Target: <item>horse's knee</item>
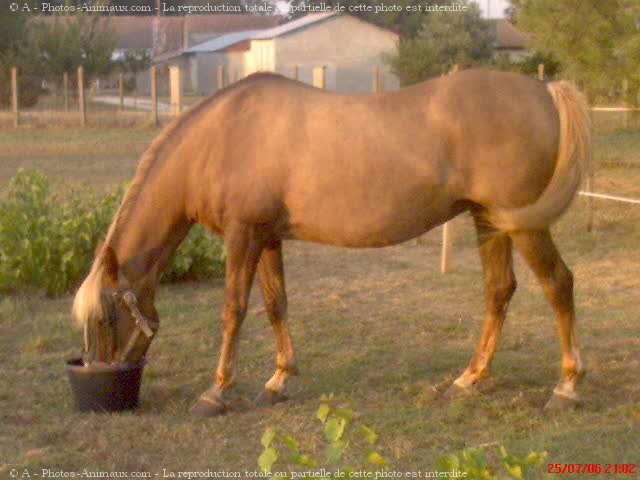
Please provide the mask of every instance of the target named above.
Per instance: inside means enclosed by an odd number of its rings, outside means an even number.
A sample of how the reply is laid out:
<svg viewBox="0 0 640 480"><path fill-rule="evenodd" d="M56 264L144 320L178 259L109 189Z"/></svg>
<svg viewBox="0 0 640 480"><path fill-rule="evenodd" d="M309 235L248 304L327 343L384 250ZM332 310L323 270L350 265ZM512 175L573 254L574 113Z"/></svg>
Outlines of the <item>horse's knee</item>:
<svg viewBox="0 0 640 480"><path fill-rule="evenodd" d="M503 308L504 305L508 304L516 290L517 286L517 282L514 275L512 274L502 281L498 282L489 282L486 286L488 297L497 308Z"/></svg>
<svg viewBox="0 0 640 480"><path fill-rule="evenodd" d="M573 297L574 277L570 269L561 260L556 263L550 275L546 280L546 288L555 300L565 302L572 301Z"/></svg>
<svg viewBox="0 0 640 480"><path fill-rule="evenodd" d="M500 285L496 292L496 296L498 297L501 302L506 303L510 301L517 288L517 282L514 276L511 276L508 281Z"/></svg>
<svg viewBox="0 0 640 480"><path fill-rule="evenodd" d="M223 320L223 328L225 335L235 336L239 331L247 311L247 305L233 304L224 307L222 316Z"/></svg>
<svg viewBox="0 0 640 480"><path fill-rule="evenodd" d="M572 272L561 260L556 267L555 275L555 279L557 288L560 292L566 292L570 294L573 292L574 281L574 277Z"/></svg>
<svg viewBox="0 0 640 480"><path fill-rule="evenodd" d="M281 294L282 295L277 295L264 299L265 308L269 314L274 316L276 318L281 318L286 315L287 309L287 301L286 296Z"/></svg>

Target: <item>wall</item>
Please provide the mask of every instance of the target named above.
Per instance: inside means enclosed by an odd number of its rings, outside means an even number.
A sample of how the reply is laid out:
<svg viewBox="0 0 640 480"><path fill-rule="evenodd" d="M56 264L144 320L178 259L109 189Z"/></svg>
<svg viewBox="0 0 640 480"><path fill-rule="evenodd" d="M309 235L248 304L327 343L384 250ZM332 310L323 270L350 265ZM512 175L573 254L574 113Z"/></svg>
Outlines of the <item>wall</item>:
<svg viewBox="0 0 640 480"><path fill-rule="evenodd" d="M393 33L347 15L342 15L327 19L311 26L274 39L276 71L290 77L293 65L299 65L298 80L311 83L313 67L325 65L327 69L327 89L339 92L368 92L372 90L372 70L375 65L379 65L386 90L399 88L398 79L391 73L383 57L384 53L391 53L395 50L398 37Z"/></svg>
<svg viewBox="0 0 640 480"><path fill-rule="evenodd" d="M197 82L194 86L194 92L204 94L212 93L220 88L217 81L217 74L218 66L223 66L225 74L224 82L227 84L240 79L244 76L245 66L245 51L234 51L232 52L199 53L194 56L197 63Z"/></svg>

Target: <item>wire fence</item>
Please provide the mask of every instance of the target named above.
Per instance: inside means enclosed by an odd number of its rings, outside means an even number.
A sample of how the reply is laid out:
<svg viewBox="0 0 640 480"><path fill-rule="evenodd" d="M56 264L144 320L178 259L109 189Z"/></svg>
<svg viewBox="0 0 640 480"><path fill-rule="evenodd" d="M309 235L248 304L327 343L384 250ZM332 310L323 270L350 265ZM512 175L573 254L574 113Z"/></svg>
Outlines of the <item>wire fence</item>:
<svg viewBox="0 0 640 480"><path fill-rule="evenodd" d="M58 78L43 79L21 75L15 67L11 69L11 82L8 101L0 102L0 126L127 126L137 124L159 124L169 120L208 96L186 92L184 81L184 71L181 67L173 66L166 67L152 66L149 70L132 75L116 74L104 79L88 81L81 67L63 74ZM305 67L305 76L312 85L323 89L327 88L327 71L325 66ZM214 93L240 79L225 70L224 66L219 66L212 74L216 77ZM380 91L384 89L382 72L380 66L374 66L371 72L371 91ZM294 65L289 76L297 80L301 69Z"/></svg>

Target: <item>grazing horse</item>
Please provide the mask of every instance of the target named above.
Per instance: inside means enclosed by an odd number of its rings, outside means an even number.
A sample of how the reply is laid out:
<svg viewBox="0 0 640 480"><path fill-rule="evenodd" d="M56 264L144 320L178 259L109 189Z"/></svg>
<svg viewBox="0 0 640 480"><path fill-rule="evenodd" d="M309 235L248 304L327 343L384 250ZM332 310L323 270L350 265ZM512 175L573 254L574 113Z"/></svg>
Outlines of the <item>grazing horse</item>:
<svg viewBox="0 0 640 480"><path fill-rule="evenodd" d="M256 269L277 345L276 370L257 400L271 404L287 398L291 378L298 372L288 326L282 250L283 239L296 239L349 247L382 247L410 240L468 210L475 220L486 291L486 310L482 334L468 366L451 387L448 393L468 392L487 375L510 300L516 287L512 264L512 244L520 252L541 283L558 320L563 372L548 405L557 406L578 401L576 383L582 372L575 326L572 276L552 241L548 227L565 211L574 196L590 156L589 118L581 95L567 82L544 83L518 74L469 70L394 91L361 95L337 95L273 74L254 74L198 104L167 126L142 156L137 172L97 253L90 272L74 298L74 317L85 326L85 362L138 361L143 357L159 324L153 300L161 271L195 222L223 236L227 253L223 313L223 341L215 382L199 399L192 412L205 417L222 413L230 406L227 392L233 383L240 331Z"/></svg>

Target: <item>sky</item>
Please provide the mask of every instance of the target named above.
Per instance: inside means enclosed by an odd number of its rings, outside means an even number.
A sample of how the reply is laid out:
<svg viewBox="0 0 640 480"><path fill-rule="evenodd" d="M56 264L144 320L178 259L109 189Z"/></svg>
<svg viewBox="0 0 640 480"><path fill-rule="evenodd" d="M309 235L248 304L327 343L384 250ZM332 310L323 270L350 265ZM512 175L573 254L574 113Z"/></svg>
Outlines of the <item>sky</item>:
<svg viewBox="0 0 640 480"><path fill-rule="evenodd" d="M486 17L487 11L489 11L489 18L493 18L504 17L504 11L509 5L508 0L475 0L479 5Z"/></svg>

